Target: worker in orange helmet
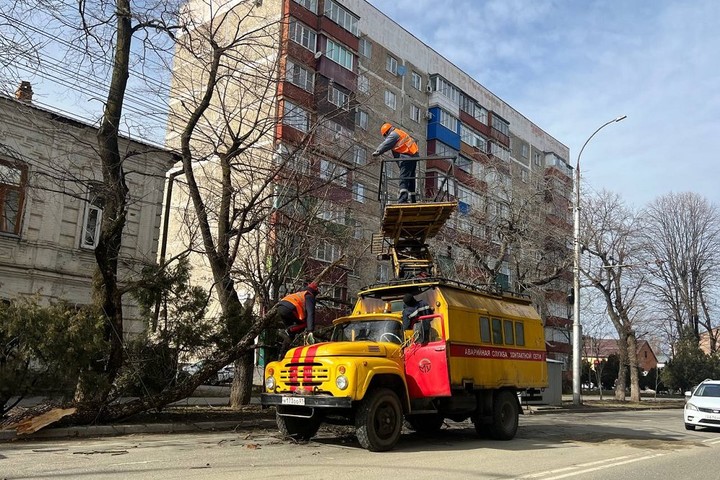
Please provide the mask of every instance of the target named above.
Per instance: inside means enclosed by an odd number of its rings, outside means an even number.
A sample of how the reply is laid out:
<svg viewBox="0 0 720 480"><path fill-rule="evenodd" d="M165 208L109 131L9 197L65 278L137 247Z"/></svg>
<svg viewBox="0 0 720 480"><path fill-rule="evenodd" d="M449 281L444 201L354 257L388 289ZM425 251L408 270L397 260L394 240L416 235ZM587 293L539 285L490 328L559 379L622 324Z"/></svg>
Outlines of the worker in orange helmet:
<svg viewBox="0 0 720 480"><path fill-rule="evenodd" d="M386 122L381 126L380 133L384 137L384 141L380 144L372 154L373 158L391 150L394 158L407 158L409 159L399 161L400 177L399 185L400 189L398 203L407 203L409 200L415 203L416 177L415 179L417 161L409 158L419 157L419 149L417 144L413 138L406 132Z"/></svg>
<svg viewBox="0 0 720 480"><path fill-rule="evenodd" d="M287 350L292 342L299 333L306 331L309 335L309 342L315 342L312 333L314 329L316 298L319 292L318 283L311 282L306 289L298 292L289 294L282 298L278 304L277 310L278 314L286 329L280 329L278 333L282 339L283 343L281 355Z"/></svg>

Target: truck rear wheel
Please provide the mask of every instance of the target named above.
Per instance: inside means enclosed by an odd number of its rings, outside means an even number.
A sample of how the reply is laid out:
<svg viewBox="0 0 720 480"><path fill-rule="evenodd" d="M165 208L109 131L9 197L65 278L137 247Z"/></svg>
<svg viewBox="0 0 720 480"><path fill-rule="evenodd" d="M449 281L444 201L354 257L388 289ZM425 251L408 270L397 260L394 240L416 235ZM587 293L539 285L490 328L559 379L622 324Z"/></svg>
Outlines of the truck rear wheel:
<svg viewBox="0 0 720 480"><path fill-rule="evenodd" d="M517 397L512 391L507 390L503 390L496 393L493 403L492 422L490 429L490 433L493 438L499 440L511 440L515 435L517 431L519 420L519 409Z"/></svg>
<svg viewBox="0 0 720 480"><path fill-rule="evenodd" d="M397 394L389 389L381 388L368 392L366 397L361 403L356 414L356 435L361 446L367 450L376 452L389 450L393 448L399 439L402 427L403 415L401 404Z"/></svg>
<svg viewBox="0 0 720 480"><path fill-rule="evenodd" d="M420 433L434 433L440 430L444 422L444 418L438 414L422 414L420 415L411 415L406 417L408 427L413 430Z"/></svg>
<svg viewBox="0 0 720 480"><path fill-rule="evenodd" d="M308 440L316 435L321 423L321 418L318 414L308 418L289 416L283 416L276 412L276 423L281 434L285 437L290 437L299 440Z"/></svg>

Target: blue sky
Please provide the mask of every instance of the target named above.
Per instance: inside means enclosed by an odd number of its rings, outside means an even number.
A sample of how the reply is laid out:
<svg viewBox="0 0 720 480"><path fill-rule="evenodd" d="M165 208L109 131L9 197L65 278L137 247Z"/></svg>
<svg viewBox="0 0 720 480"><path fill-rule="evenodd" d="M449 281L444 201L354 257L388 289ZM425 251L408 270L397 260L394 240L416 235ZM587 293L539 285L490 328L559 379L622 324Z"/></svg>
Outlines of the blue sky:
<svg viewBox="0 0 720 480"><path fill-rule="evenodd" d="M575 166L578 152L587 139L602 123L625 114L627 119L606 127L589 142L580 159L584 191L607 189L618 193L631 206L641 208L658 196L671 192L693 191L720 205L720 160L720 29L720 1L710 0L681 1L474 0L371 0L372 4L571 149L570 165Z"/></svg>

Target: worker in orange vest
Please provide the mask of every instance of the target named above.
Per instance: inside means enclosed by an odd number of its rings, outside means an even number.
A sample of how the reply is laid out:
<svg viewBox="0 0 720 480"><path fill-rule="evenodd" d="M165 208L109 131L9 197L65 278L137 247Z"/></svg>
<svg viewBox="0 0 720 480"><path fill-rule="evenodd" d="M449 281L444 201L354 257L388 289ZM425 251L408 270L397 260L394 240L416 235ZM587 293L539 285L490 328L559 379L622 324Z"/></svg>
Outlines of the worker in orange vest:
<svg viewBox="0 0 720 480"><path fill-rule="evenodd" d="M306 289L299 292L289 294L282 298L278 304L277 310L280 318L286 328L278 331L279 334L283 341L283 347L282 355L287 350L292 342L298 334L304 331L308 332L310 342L314 341L312 334L314 328L316 297L319 292L318 283L311 282Z"/></svg>
<svg viewBox="0 0 720 480"><path fill-rule="evenodd" d="M386 122L381 127L380 132L384 140L371 155L376 157L386 152L391 150L394 158L410 158L419 157L419 149L414 139L406 132ZM415 202L416 178L415 179L417 161L408 159L399 161L400 174L398 203Z"/></svg>

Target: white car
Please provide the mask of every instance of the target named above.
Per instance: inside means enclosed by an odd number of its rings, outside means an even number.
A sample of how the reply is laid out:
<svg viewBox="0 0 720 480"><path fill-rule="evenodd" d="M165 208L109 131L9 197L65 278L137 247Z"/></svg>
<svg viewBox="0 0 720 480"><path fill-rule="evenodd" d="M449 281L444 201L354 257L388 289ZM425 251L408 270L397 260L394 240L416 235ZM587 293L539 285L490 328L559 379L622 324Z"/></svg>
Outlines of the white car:
<svg viewBox="0 0 720 480"><path fill-rule="evenodd" d="M699 426L720 428L720 380L706 380L701 383L691 392L685 392L686 400L684 408L684 422L686 430L694 430Z"/></svg>

